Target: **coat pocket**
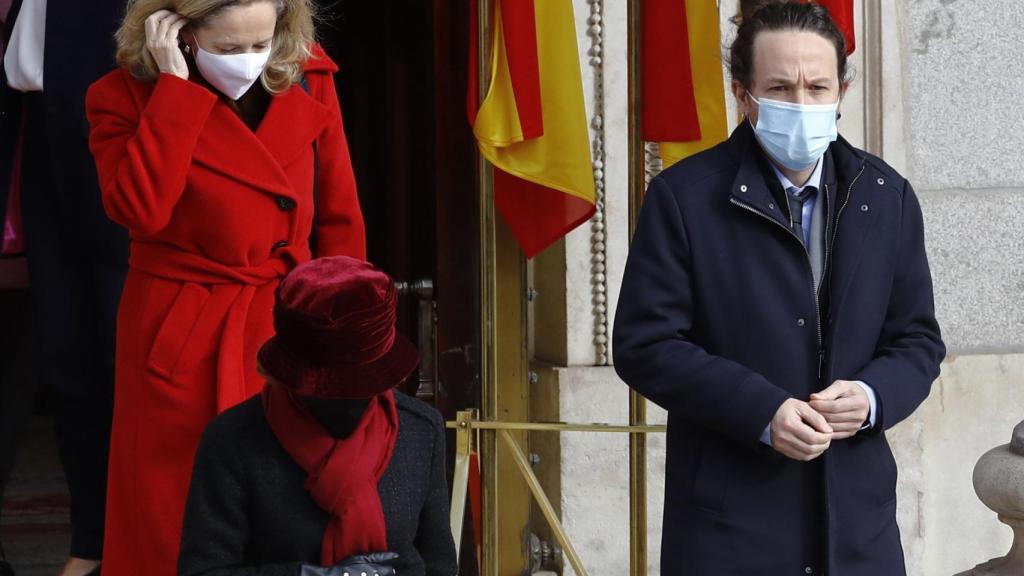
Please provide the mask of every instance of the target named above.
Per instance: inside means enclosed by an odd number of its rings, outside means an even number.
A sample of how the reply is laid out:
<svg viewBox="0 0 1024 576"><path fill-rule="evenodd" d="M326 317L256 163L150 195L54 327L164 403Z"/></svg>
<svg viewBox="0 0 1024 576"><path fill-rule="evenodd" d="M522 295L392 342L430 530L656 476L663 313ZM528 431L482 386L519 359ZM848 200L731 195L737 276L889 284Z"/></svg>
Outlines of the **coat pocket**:
<svg viewBox="0 0 1024 576"><path fill-rule="evenodd" d="M149 353L148 366L153 373L165 380L170 381L184 350L210 296L210 291L197 284L187 283L182 286L170 308L167 312L157 333Z"/></svg>

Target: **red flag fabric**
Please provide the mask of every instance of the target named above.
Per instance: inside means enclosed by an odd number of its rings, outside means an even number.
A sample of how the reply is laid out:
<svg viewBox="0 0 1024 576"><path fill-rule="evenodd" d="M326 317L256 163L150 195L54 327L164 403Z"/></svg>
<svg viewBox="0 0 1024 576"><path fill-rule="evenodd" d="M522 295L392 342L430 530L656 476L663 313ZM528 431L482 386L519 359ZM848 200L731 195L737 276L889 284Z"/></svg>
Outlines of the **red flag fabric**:
<svg viewBox="0 0 1024 576"><path fill-rule="evenodd" d="M685 0L647 0L643 3L642 18L642 81L643 139L647 141L670 141L675 142L701 140L701 131L694 92L694 84Z"/></svg>
<svg viewBox="0 0 1024 576"><path fill-rule="evenodd" d="M846 43L846 51L847 55L851 54L855 49L855 30L854 7L854 0L817 0L817 3L827 8L830 14L844 36Z"/></svg>
<svg viewBox="0 0 1024 576"><path fill-rule="evenodd" d="M543 135L543 122L537 36L534 0L503 0L499 3L509 71L523 139L537 138Z"/></svg>
<svg viewBox="0 0 1024 576"><path fill-rule="evenodd" d="M525 139L537 138L543 135L543 121L534 0L506 0L496 5L500 12L507 54L508 66L520 125ZM467 106L470 123L475 125L479 96L479 58L478 54L479 40L478 5L476 0L471 0L469 4L470 14L469 18L470 36L469 48Z"/></svg>
<svg viewBox="0 0 1024 576"><path fill-rule="evenodd" d="M518 240L527 258L533 258L545 248L593 216L595 212L594 204L573 196L555 191L536 183L516 177L497 168L494 172L494 193L495 207L503 217L507 225Z"/></svg>

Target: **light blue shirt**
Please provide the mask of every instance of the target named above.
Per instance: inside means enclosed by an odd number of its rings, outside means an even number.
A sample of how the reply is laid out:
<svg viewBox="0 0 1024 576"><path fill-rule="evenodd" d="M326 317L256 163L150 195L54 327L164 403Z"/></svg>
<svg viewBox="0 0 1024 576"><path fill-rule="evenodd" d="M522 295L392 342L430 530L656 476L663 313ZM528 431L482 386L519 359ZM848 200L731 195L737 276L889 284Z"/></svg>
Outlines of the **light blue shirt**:
<svg viewBox="0 0 1024 576"><path fill-rule="evenodd" d="M772 162L771 165L777 178L787 194L796 195L801 193L806 187L810 186L819 192L821 188L820 184L822 176L824 162L819 160L814 170L806 182L801 186L795 186ZM808 197L802 207L802 224L805 246L809 246L814 205L817 199L817 192ZM869 401L869 413L868 418L861 430L874 426L877 407L877 398L874 390L869 385L862 381L855 381L867 394ZM771 446L771 423L764 430L760 438L761 443Z"/></svg>
<svg viewBox="0 0 1024 576"><path fill-rule="evenodd" d="M811 224L813 215L813 211L817 198L817 193L821 188L820 184L823 170L823 162L819 160L814 170L806 182L801 186L796 186L776 167L774 163L770 163L783 189L788 194L794 196L799 195L805 188L810 187L815 188L815 193L809 196L804 202L802 206L802 228L805 246L810 245Z"/></svg>

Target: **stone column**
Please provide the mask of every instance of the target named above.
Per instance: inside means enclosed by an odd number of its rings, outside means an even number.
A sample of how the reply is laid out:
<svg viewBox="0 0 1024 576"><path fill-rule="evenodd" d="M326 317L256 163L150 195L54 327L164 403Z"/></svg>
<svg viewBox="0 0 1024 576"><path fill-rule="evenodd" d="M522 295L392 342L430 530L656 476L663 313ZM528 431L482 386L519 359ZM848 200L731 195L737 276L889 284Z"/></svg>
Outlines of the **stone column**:
<svg viewBox="0 0 1024 576"><path fill-rule="evenodd" d="M1014 533L1014 543L1006 556L991 560L956 576L1018 576L1024 573L1024 422L1020 422L1014 430L1011 443L992 449L981 457L974 470L974 487L981 501L988 507L997 513L1000 521L1010 526Z"/></svg>

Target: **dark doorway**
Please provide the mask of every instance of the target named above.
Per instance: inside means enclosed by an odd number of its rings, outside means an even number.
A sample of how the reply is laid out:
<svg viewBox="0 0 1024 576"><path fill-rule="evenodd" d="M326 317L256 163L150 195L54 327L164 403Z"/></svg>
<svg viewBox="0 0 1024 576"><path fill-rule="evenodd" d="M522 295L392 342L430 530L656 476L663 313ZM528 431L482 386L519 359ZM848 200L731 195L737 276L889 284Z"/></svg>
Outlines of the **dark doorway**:
<svg viewBox="0 0 1024 576"><path fill-rule="evenodd" d="M480 406L479 368L480 348L480 228L476 147L466 114L470 0L398 1L338 0L323 8L324 18L319 28L322 45L340 67L336 81L367 230L368 258L410 289L401 302L398 327L417 342L424 357L421 373L407 383L405 392L416 393L439 408L447 420L454 420L456 411ZM463 538L463 574L476 574L472 535ZM449 435L449 454L453 454L454 438Z"/></svg>

